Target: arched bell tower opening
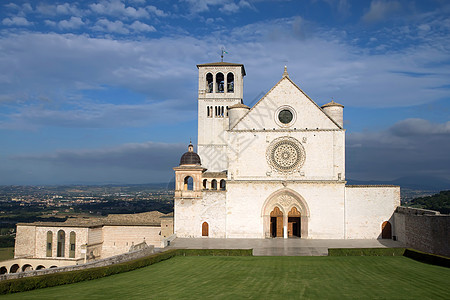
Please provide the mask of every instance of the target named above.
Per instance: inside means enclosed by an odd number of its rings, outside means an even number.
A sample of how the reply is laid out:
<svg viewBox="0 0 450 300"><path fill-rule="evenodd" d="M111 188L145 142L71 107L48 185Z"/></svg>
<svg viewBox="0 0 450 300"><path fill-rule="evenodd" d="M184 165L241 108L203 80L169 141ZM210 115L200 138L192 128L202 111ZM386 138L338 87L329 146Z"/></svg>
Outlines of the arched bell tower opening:
<svg viewBox="0 0 450 300"><path fill-rule="evenodd" d="M303 197L293 190L287 188L283 188L269 196L265 202L262 208L263 227L264 237L268 238L275 237L281 237L285 238L292 237L308 238L308 231L309 209L306 202Z"/></svg>

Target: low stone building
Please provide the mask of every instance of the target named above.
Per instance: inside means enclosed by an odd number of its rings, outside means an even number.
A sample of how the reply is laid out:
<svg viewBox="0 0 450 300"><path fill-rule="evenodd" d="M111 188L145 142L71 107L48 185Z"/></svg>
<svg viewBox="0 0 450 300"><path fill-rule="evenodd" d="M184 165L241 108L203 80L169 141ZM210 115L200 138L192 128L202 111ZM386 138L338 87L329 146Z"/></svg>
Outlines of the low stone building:
<svg viewBox="0 0 450 300"><path fill-rule="evenodd" d="M45 222L23 223L17 224L17 230L15 246L15 260L3 262L0 268L0 274L71 265L79 264L89 261L106 258L136 250L145 247L163 248L173 233L173 215L153 211L136 214L117 214L104 217L70 218L64 222Z"/></svg>

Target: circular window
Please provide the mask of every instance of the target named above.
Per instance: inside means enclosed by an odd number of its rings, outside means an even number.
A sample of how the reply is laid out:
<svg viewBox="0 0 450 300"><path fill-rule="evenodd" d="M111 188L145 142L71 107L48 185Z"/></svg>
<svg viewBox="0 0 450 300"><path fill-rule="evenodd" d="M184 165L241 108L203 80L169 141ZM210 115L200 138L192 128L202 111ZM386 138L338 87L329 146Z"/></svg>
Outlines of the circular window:
<svg viewBox="0 0 450 300"><path fill-rule="evenodd" d="M290 106L286 105L284 105L280 107L274 112L274 121L281 127L286 128L291 126L295 123L296 119L296 113L294 109Z"/></svg>
<svg viewBox="0 0 450 300"><path fill-rule="evenodd" d="M300 169L303 164L305 160L305 151L303 147L296 139L289 137L282 137L273 141L268 148L266 154L267 160L270 166L277 171L283 173L291 173L296 171Z"/></svg>
<svg viewBox="0 0 450 300"><path fill-rule="evenodd" d="M287 109L284 109L279 112L278 117L279 121L284 124L289 124L293 119L293 115L291 111Z"/></svg>

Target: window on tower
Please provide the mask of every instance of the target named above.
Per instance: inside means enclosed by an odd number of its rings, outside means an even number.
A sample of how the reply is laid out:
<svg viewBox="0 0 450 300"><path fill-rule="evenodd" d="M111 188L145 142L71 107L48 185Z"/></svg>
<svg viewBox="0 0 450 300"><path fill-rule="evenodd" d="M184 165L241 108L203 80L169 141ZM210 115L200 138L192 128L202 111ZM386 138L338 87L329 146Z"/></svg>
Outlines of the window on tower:
<svg viewBox="0 0 450 300"><path fill-rule="evenodd" d="M212 93L213 91L213 75L210 73L209 72L206 76L206 89L207 93Z"/></svg>
<svg viewBox="0 0 450 300"><path fill-rule="evenodd" d="M216 76L217 92L222 93L224 92L224 77L223 73L217 73Z"/></svg>
<svg viewBox="0 0 450 300"><path fill-rule="evenodd" d="M233 93L234 91L234 74L230 72L230 73L227 74L227 92L229 93Z"/></svg>

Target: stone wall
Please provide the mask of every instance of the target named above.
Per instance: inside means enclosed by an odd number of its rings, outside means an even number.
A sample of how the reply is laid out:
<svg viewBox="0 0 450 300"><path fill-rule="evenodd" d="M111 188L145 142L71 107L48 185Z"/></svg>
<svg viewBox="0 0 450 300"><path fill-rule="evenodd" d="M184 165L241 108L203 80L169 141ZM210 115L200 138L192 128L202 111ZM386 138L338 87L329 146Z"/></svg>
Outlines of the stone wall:
<svg viewBox="0 0 450 300"><path fill-rule="evenodd" d="M351 185L345 187L345 224L346 230L345 239L377 239L381 238L382 226L382 222L389 221L393 228L393 233L395 230L395 224L393 214L395 210L400 204L400 187L396 186L363 186Z"/></svg>
<svg viewBox="0 0 450 300"><path fill-rule="evenodd" d="M136 245L145 241L149 245L160 247L161 243L161 238L160 234L161 230L161 226L103 226L103 242L102 246L101 257L104 258L128 252L132 246Z"/></svg>
<svg viewBox="0 0 450 300"><path fill-rule="evenodd" d="M55 268L38 270L0 275L0 281L3 280L16 279L25 277L29 277L41 275L80 270L116 264L136 259L147 256L154 253L154 246L149 246L143 249L107 258L84 264L68 266Z"/></svg>
<svg viewBox="0 0 450 300"><path fill-rule="evenodd" d="M17 227L15 243L15 258L26 257L33 257L35 256L36 230L36 226L24 226L18 225Z"/></svg>
<svg viewBox="0 0 450 300"><path fill-rule="evenodd" d="M395 228L395 232L397 240L403 243L406 247L410 247L421 251L450 257L450 215L442 215L438 212L434 211L405 207L398 207L394 215L396 227Z"/></svg>
<svg viewBox="0 0 450 300"><path fill-rule="evenodd" d="M202 192L203 196L201 199L175 199L174 207L175 215L174 224L176 237L191 238L198 238L202 237L202 224L207 221L208 225L208 236L214 238L225 238L226 223L226 211L225 207L226 199L226 191L205 191Z"/></svg>

